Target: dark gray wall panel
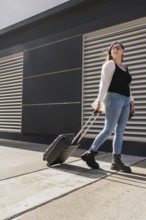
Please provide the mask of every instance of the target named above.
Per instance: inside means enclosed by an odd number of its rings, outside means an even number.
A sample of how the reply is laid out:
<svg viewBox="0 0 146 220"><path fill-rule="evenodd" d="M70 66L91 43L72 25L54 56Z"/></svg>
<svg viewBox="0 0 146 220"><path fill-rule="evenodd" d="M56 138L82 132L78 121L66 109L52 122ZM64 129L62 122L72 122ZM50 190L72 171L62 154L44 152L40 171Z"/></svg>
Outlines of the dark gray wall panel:
<svg viewBox="0 0 146 220"><path fill-rule="evenodd" d="M54 43L37 48L31 50L25 51L24 56L24 77L32 76L40 74L49 73L63 70L72 69L76 68L81 67L81 61L82 55L81 51L82 43L81 45L82 40L82 36L79 36L64 40Z"/></svg>
<svg viewBox="0 0 146 220"><path fill-rule="evenodd" d="M71 132L76 129L80 127L81 119L80 115L81 113L81 107L82 65L82 36L77 36L69 39L65 39L61 41L40 47L31 50L25 51L24 58L24 67L23 90L23 100L22 123L22 133L43 134L57 134L67 132Z"/></svg>
<svg viewBox="0 0 146 220"><path fill-rule="evenodd" d="M23 109L23 125L22 129L24 134L26 133L33 134L46 134L51 135L63 133L77 132L77 131L80 127L80 120L81 116L80 109L81 108L80 104L64 104L60 105L54 105L48 106L50 105L45 105L39 106L41 105L35 106L24 106Z"/></svg>
<svg viewBox="0 0 146 220"><path fill-rule="evenodd" d="M36 104L43 103L74 102L81 102L81 69L77 70L71 71L56 73L58 74L53 74L43 75L38 77L26 78L23 81L23 104Z"/></svg>

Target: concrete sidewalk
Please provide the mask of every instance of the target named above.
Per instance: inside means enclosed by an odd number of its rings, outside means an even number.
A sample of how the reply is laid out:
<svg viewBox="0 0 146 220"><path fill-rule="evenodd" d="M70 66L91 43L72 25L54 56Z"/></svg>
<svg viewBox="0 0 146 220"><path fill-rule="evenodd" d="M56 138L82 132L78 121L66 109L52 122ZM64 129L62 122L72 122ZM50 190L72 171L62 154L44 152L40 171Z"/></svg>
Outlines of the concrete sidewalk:
<svg viewBox="0 0 146 220"><path fill-rule="evenodd" d="M83 151L84 150L78 149L73 156L68 159L65 164L60 165L56 165L52 168L48 168L42 158L43 153L47 147L47 145L36 144L4 140L0 140L0 210L0 220L8 219L31 220L40 220L44 219L51 220L51 219L58 220L118 220L145 220L146 212L145 206L146 202L146 158L127 155L123 155L122 159L127 164L131 165L133 173L131 174L126 174L119 172L114 172L110 170L111 154L109 153L100 152L97 158L101 168L100 170L93 170L87 167L85 163L79 158Z"/></svg>

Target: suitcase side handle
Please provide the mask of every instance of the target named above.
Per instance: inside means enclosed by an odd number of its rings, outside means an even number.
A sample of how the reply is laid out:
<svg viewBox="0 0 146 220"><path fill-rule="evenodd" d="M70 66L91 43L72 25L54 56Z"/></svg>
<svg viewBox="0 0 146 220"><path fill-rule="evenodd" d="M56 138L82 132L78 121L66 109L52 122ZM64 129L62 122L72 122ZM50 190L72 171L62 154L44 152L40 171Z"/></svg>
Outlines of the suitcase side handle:
<svg viewBox="0 0 146 220"><path fill-rule="evenodd" d="M93 112L92 114L81 129L76 135L73 139L71 143L72 146L77 140L77 144L78 144L88 131L93 124L94 122L101 113L99 113ZM81 136L80 135L86 126L87 126L87 127Z"/></svg>

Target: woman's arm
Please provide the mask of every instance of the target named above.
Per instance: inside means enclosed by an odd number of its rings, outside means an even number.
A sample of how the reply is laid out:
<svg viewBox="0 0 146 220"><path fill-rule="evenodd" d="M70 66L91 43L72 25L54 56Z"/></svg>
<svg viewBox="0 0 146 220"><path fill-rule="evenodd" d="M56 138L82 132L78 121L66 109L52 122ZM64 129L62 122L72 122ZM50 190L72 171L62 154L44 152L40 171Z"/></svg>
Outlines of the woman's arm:
<svg viewBox="0 0 146 220"><path fill-rule="evenodd" d="M101 103L104 99L105 96L107 92L113 76L115 69L115 64L113 60L108 60L110 61L105 62L103 66L102 65L101 77L99 87L99 92L98 94L96 107L95 112L100 112L101 108Z"/></svg>
<svg viewBox="0 0 146 220"><path fill-rule="evenodd" d="M135 114L135 110L134 99L132 95L131 88L130 89L130 111L133 116Z"/></svg>
<svg viewBox="0 0 146 220"><path fill-rule="evenodd" d="M113 76L115 69L115 64L113 60L110 60L106 62L102 67L101 76L99 88L98 101L103 101L105 96L107 92Z"/></svg>

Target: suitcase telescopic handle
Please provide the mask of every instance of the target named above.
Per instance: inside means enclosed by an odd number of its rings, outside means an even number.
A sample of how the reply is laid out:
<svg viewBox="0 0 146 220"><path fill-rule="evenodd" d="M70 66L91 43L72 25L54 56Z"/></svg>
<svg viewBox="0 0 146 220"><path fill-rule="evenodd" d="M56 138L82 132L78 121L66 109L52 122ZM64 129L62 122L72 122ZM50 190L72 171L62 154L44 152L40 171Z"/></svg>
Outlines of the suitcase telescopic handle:
<svg viewBox="0 0 146 220"><path fill-rule="evenodd" d="M71 145L73 145L75 141L76 143L77 144L78 144L88 131L93 124L94 122L100 114L101 113L97 113L93 112L92 114L81 129L76 135L73 139L71 143ZM87 127L81 136L80 135L86 126L87 126Z"/></svg>

